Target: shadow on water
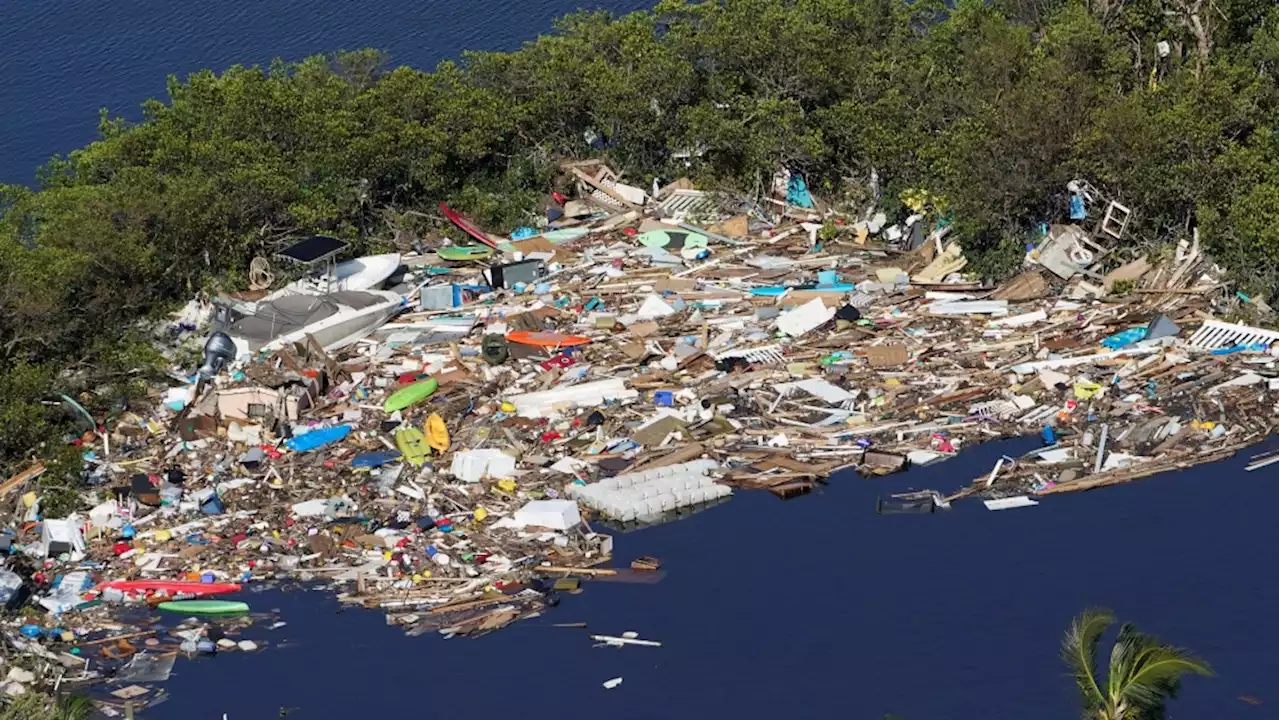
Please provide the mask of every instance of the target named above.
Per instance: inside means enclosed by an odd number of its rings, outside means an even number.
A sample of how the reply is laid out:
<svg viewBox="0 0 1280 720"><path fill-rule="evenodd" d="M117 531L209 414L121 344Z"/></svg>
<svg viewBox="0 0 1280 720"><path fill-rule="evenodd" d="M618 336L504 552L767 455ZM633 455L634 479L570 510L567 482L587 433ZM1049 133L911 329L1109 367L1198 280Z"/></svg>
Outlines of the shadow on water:
<svg viewBox="0 0 1280 720"><path fill-rule="evenodd" d="M180 663L167 688L173 696L148 718L271 718L283 706L296 718L439 716L461 712L515 712L525 718L560 718L586 703L612 718L879 718L891 712L907 720L950 718L1076 718L1072 685L1057 656L1060 637L1074 613L1099 604L1170 642L1192 649L1215 665L1217 678L1188 680L1171 717L1274 717L1276 712L1276 474L1242 471L1251 449L1227 461L1099 491L1050 497L1037 507L992 513L973 500L934 515L876 516L875 495L915 487L955 488L987 470L1001 454L1019 454L1035 444L1025 439L980 446L951 461L876 480L841 475L820 491L784 504L766 492L739 492L729 504L665 525L616 536L619 561L647 554L663 558L666 578L654 585L590 583L541 618L477 639L407 638L372 611L346 611L322 592L264 592L250 597L255 609L279 608L287 627L248 635L278 646L259 653ZM587 633L617 634L629 630L664 647L593 648ZM551 624L582 621L590 630L555 628ZM605 691L602 681L622 676L619 688Z"/></svg>

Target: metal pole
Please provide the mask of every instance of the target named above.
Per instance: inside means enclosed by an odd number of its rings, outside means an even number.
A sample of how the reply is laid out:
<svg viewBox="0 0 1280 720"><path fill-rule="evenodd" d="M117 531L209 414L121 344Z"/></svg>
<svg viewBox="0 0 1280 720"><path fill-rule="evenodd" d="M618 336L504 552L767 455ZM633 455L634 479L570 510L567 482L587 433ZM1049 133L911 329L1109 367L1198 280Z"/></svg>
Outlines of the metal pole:
<svg viewBox="0 0 1280 720"><path fill-rule="evenodd" d="M1094 469L1094 473L1100 472L1104 460L1105 448L1107 442L1109 425L1104 423L1101 430L1095 462Z"/></svg>

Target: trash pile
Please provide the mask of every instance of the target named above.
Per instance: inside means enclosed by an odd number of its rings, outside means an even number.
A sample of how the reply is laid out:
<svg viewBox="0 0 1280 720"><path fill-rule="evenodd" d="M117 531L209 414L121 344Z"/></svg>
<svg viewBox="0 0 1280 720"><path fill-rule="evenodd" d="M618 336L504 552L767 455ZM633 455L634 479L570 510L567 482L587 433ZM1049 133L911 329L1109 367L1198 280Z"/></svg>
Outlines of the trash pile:
<svg viewBox="0 0 1280 720"><path fill-rule="evenodd" d="M1278 333L1216 318L1273 311L1225 286L1192 237L1171 257L1148 257L1125 249L1128 211L1083 183L1073 184L1072 224L1047 226L1028 250L1023 273L998 286L967 275L963 241L949 239L950 223L921 205L898 224L873 207L854 215L812 197L799 174L779 173L772 197L750 200L697 191L687 180L645 190L595 161L565 165L566 192L553 194L539 223L499 238L442 204L453 237L419 239L395 252L336 263L346 244L328 237L307 238L280 254L309 274L272 292L268 264L255 261L253 291L198 301L184 309L165 339L203 343L203 363L176 372L173 387L157 389L154 410L125 415L85 439L88 512L63 519L41 518L35 466L0 487L23 498L6 541L35 570L4 581L48 611L32 636L6 633L19 652L62 656L110 627L111 617L152 603L185 612L243 614L237 601L210 599L241 585L286 578L332 585L343 601L383 610L410 634L480 635L540 613L585 578L649 581L662 573L654 557L614 568L611 535L684 516L727 500L735 489L767 490L784 499L803 494L846 467L873 477L939 461L987 439L1040 433L1045 446L959 488L887 495L879 512L929 512L974 495L997 510L1216 459L1276 432Z"/></svg>

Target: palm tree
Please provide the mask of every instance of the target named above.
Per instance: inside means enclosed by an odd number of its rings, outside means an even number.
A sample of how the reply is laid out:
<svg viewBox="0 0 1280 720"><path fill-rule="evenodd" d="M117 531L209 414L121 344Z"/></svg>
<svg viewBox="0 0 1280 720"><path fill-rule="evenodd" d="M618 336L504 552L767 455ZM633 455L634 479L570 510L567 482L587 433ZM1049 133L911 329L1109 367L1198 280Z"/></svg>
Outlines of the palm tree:
<svg viewBox="0 0 1280 720"><path fill-rule="evenodd" d="M1122 624L1112 649L1105 684L1100 685L1096 671L1098 649L1103 632L1116 621L1111 612L1103 609L1087 610L1075 619L1063 640L1062 655L1077 683L1082 698L1082 716L1088 720L1160 720L1165 717L1165 701L1176 696L1181 676L1186 674L1213 675L1209 665L1183 649L1160 643L1156 638L1142 633L1130 623Z"/></svg>

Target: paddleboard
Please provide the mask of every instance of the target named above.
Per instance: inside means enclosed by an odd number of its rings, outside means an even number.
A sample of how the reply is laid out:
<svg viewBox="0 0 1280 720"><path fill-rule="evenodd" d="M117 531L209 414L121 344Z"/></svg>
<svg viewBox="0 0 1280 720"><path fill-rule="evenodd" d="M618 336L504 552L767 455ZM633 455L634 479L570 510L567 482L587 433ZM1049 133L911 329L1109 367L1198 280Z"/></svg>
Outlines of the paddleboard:
<svg viewBox="0 0 1280 720"><path fill-rule="evenodd" d="M405 460L415 467L421 467L430 455L431 450L423 433L415 427L402 427L395 432L395 444L402 454Z"/></svg>
<svg viewBox="0 0 1280 720"><path fill-rule="evenodd" d="M414 383L400 389L388 396L384 402L384 412L389 414L409 407L432 395L438 389L438 381L432 378Z"/></svg>
<svg viewBox="0 0 1280 720"><path fill-rule="evenodd" d="M536 331L512 331L505 336L508 341L522 344L548 348L555 348L577 346L592 342L591 338L582 336L566 335L557 333Z"/></svg>
<svg viewBox="0 0 1280 720"><path fill-rule="evenodd" d="M207 600L180 600L161 603L156 607L163 611L199 615L224 615L245 613L249 611L249 607L246 603L233 601Z"/></svg>

